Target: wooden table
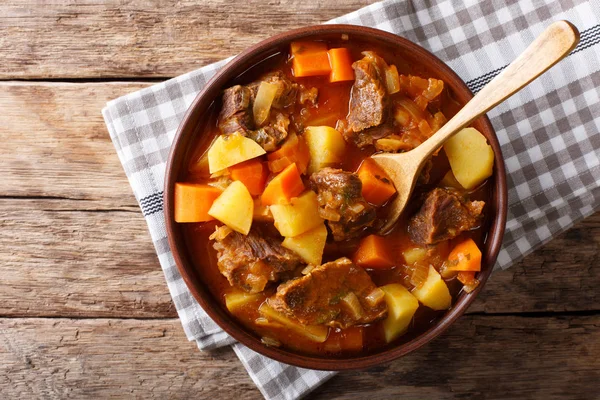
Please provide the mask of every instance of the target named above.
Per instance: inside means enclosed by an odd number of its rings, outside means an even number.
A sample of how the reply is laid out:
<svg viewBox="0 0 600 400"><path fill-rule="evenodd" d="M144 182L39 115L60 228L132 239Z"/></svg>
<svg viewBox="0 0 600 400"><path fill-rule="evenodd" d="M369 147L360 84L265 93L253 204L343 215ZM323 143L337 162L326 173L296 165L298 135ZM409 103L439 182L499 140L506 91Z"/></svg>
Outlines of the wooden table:
<svg viewBox="0 0 600 400"><path fill-rule="evenodd" d="M334 2L313 0L241 1L208 0L197 6L190 1L146 1L143 8L130 2L86 0L71 6L68 1L15 0L0 5L0 149L0 399L142 397L151 398L262 398L230 348L204 353L186 340L169 295L147 229L110 140L100 112L106 101L234 54L253 43L290 28L319 23L369 4L369 0ZM469 312L444 335L421 350L395 362L366 371L342 373L316 392L315 398L458 398L592 398L598 395L600 344L600 214L596 214L546 245L509 270L496 273Z"/></svg>

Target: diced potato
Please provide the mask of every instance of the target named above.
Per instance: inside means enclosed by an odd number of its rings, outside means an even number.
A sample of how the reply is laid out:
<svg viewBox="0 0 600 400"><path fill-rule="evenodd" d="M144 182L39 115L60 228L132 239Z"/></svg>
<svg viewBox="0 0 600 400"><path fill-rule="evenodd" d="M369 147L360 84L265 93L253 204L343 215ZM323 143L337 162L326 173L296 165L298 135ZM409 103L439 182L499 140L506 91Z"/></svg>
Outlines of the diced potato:
<svg viewBox="0 0 600 400"><path fill-rule="evenodd" d="M264 297L263 293L258 293L250 294L250 293L234 291L235 292L225 293L225 300L227 309L232 313L240 309L246 305L255 302Z"/></svg>
<svg viewBox="0 0 600 400"><path fill-rule="evenodd" d="M412 265L420 261L424 260L427 256L427 249L419 247L415 247L415 248L408 249L402 252L402 254L404 258L407 265Z"/></svg>
<svg viewBox="0 0 600 400"><path fill-rule="evenodd" d="M315 342L322 343L327 339L328 333L328 327L324 325L304 325L297 321L291 319L275 310L265 302L259 307L259 313L267 319L281 324L285 327Z"/></svg>
<svg viewBox="0 0 600 400"><path fill-rule="evenodd" d="M323 223L304 233L294 237L286 237L282 243L283 247L293 251L301 257L305 261L310 264L316 265L320 265L328 233L325 224Z"/></svg>
<svg viewBox="0 0 600 400"><path fill-rule="evenodd" d="M308 174L313 173L325 167L337 164L342 161L345 149L345 141L341 133L329 126L310 126L305 129L304 136L309 149L310 157L310 161L308 169Z"/></svg>
<svg viewBox="0 0 600 400"><path fill-rule="evenodd" d="M222 135L217 138L208 151L208 156L209 172L212 174L231 166L267 153L258 143L237 133L226 136Z"/></svg>
<svg viewBox="0 0 600 400"><path fill-rule="evenodd" d="M241 181L233 181L214 202L208 212L209 215L222 222L232 229L245 235L249 233L253 218L254 202L248 190Z"/></svg>
<svg viewBox="0 0 600 400"><path fill-rule="evenodd" d="M385 298L388 308L388 317L383 322L385 337L388 343L394 340L406 331L415 313L419 306L419 302L405 287L400 284L389 284L381 287L385 294Z"/></svg>
<svg viewBox="0 0 600 400"><path fill-rule="evenodd" d="M461 184L457 181L452 171L453 170L449 170L444 176L440 182L440 185L444 187L450 188L461 189L463 188Z"/></svg>
<svg viewBox="0 0 600 400"><path fill-rule="evenodd" d="M421 287L413 289L412 293L422 304L434 310L445 310L451 307L451 296L447 284L442 279L439 273L430 265L428 275L426 280Z"/></svg>
<svg viewBox="0 0 600 400"><path fill-rule="evenodd" d="M290 204L281 204L271 205L270 209L274 219L274 224L282 236L287 237L295 237L315 228L323 223L323 219L319 216L317 196L313 191L307 190L304 194L292 199Z"/></svg>
<svg viewBox="0 0 600 400"><path fill-rule="evenodd" d="M493 170L494 156L493 150L487 142L485 137L476 128L464 128L444 143L444 149L448 158L453 174L462 187L466 189L472 189L476 187L492 175Z"/></svg>

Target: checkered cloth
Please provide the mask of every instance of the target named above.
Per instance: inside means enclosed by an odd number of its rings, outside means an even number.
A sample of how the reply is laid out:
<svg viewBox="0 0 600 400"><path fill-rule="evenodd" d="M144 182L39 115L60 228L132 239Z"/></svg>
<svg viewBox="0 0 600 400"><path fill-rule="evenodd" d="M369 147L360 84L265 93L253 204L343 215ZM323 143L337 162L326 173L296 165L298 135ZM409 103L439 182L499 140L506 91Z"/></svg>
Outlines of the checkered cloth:
<svg viewBox="0 0 600 400"><path fill-rule="evenodd" d="M467 1L452 1L390 0L375 4L329 22L357 24L378 28L403 36L436 54L461 76L474 92L478 91L518 55L552 21L567 19L576 25L581 33L581 42L571 55L523 90L488 114L497 133L506 162L509 190L509 206L505 240L496 266L505 269L600 207L600 101L599 97L600 77L600 5L598 1L575 0ZM195 341L202 350L231 345L266 399L295 399L305 395L332 376L332 372L314 371L292 367L264 357L235 342L211 320L193 298L178 272L167 242L162 203L165 164L173 137L186 110L196 95L216 71L225 64L225 60L109 102L102 113L120 159L146 220L175 305L188 338Z"/></svg>

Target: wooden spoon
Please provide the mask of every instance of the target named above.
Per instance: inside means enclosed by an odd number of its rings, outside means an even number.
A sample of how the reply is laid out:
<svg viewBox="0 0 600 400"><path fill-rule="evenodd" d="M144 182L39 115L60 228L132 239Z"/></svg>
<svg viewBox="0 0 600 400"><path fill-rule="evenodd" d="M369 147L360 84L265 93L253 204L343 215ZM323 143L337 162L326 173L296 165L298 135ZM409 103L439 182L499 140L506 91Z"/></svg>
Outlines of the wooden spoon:
<svg viewBox="0 0 600 400"><path fill-rule="evenodd" d="M373 155L372 159L384 169L393 182L398 193L390 206L390 210L386 224L381 229L382 233L389 232L403 211L414 188L421 169L425 163L436 150L442 146L445 141L474 120L517 92L551 67L571 52L579 41L579 32L569 21L557 21L552 24L528 46L526 50L472 98L460 111L432 136L413 150L398 154L382 153Z"/></svg>

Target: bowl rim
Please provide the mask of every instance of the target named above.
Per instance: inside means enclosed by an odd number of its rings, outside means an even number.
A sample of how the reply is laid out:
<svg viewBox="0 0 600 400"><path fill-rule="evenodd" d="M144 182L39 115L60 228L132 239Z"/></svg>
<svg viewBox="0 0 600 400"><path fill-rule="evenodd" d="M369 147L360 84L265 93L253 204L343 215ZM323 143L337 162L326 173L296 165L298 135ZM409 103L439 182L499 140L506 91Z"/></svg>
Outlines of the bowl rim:
<svg viewBox="0 0 600 400"><path fill-rule="evenodd" d="M174 168L176 162L185 158L185 153L178 155L177 151L187 131L190 136L196 128L188 126L200 111L208 108L225 85L249 67L248 63L258 54L272 50L279 45L295 40L334 34L358 35L367 40L376 40L391 46L397 46L427 60L427 68L443 72L445 83L451 87L455 96L466 102L474 95L460 77L447 65L427 50L403 37L374 28L342 24L325 24L294 29L270 37L246 49L230 61L212 77L197 95L187 110L178 128L170 149L166 167L163 196L165 221L168 241L176 265L190 292L213 321L237 341L264 356L293 366L321 370L353 370L362 369L389 362L420 348L447 330L465 311L481 291L493 269L502 244L507 214L507 197L506 174L500 146L495 131L486 115L477 120L494 151L494 195L492 200L496 214L489 227L485 244L487 250L484 254L483 267L479 276L480 284L472 293L460 295L451 309L426 331L408 342L399 344L379 352L354 357L336 358L327 358L298 353L290 350L266 346L220 307L212 307L216 301L208 290L198 285L193 266L185 255L185 245L176 239L173 203L173 189L179 171Z"/></svg>

